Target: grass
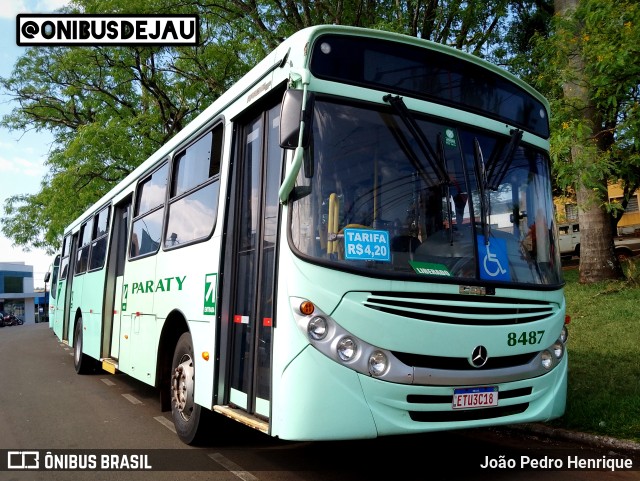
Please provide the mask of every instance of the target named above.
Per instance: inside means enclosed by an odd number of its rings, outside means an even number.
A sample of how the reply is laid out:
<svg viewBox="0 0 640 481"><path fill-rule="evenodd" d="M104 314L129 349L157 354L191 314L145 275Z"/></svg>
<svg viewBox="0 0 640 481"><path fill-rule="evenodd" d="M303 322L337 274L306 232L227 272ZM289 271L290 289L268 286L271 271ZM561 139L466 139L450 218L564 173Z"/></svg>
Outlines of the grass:
<svg viewBox="0 0 640 481"><path fill-rule="evenodd" d="M548 424L553 426L632 441L640 442L640 262L637 258L625 262L626 281L610 281L583 285L578 282L578 269L565 270L567 312L571 317L568 346L569 370L567 409L563 417Z"/></svg>

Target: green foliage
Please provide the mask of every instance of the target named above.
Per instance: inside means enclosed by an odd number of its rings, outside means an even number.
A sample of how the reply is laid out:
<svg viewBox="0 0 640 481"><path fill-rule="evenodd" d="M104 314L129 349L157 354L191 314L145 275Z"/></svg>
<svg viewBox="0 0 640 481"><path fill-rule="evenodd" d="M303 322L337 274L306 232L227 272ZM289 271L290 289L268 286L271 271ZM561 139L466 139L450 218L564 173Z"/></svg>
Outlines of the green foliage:
<svg viewBox="0 0 640 481"><path fill-rule="evenodd" d="M552 0L468 2L461 0L426 2L388 0L351 2L306 0L294 3L287 0L202 2L195 0L74 0L67 9L71 12L104 13L198 13L201 23L201 45L194 47L137 48L133 47L60 47L27 49L8 78L0 79L0 86L17 101L17 106L0 124L13 130L45 130L54 134L54 146L47 163L50 170L40 194L10 198L0 221L3 233L25 247L35 242L56 244L65 222L78 215L175 134L287 36L304 27L325 23L344 24L399 32L451 45L504 65L533 83L551 99L553 115L551 147L558 184L563 190L579 181L600 189L604 179L626 179L628 190L640 184L640 132L638 94L640 27L638 5L628 1L585 0L570 21L556 18L553 31L549 29L552 7ZM577 44L586 63L590 93L599 114L596 136L590 120L581 114L583 106L564 101L562 83L570 80L567 49ZM74 195L55 197L58 204L48 220L25 216L50 198L46 194L58 176L72 176L60 184L73 188ZM582 151L587 154L597 153L598 163L568 161L571 146L586 139ZM20 232L19 223L31 223L26 232Z"/></svg>
<svg viewBox="0 0 640 481"><path fill-rule="evenodd" d="M589 284L581 284L578 280L578 270L565 271L567 312L570 316L568 349L569 361L569 374L567 408L564 417L550 424L565 428L640 442L640 365L637 361L640 351L640 336L637 329L637 307L640 300L640 289L637 276L640 259L634 258L624 263L628 281L612 281Z"/></svg>
<svg viewBox="0 0 640 481"><path fill-rule="evenodd" d="M582 0L572 15L554 17L554 34L551 38L536 37L535 57L539 59L537 76L529 80L549 98L552 108L552 127L551 152L556 180L562 189L581 184L589 188L601 190L601 202L607 203L607 196L602 187L607 182L622 182L630 193L640 185L640 164L639 137L640 121L638 103L640 71L640 4L630 1ZM588 104L563 94L563 86L571 85L573 89L585 89L588 93ZM571 147L581 145L583 156L572 155ZM584 69L575 71L577 54ZM596 157L596 163L585 160ZM594 114L588 114L590 108Z"/></svg>
<svg viewBox="0 0 640 481"><path fill-rule="evenodd" d="M65 225L75 218L175 134L285 38L303 27L328 23L385 29L441 42L495 60L504 57L509 50L502 41L508 30L519 24L507 17L510 7L543 4L550 0L469 2L458 0L424 2L388 0L351 2L308 0L293 3L288 0L202 2L197 0L73 0L64 11L87 13L198 13L200 20L200 45L193 47L68 47L30 48L18 61L9 77L0 79L1 88L16 100L18 106L0 122L5 127L16 130L44 130L53 133L54 145L47 162L49 172L38 194L12 197L6 202L4 216L0 219L1 231L18 245L56 248Z"/></svg>
<svg viewBox="0 0 640 481"><path fill-rule="evenodd" d="M254 59L257 41L245 46L228 24L216 23L210 15L202 24L201 45L188 48L108 47L69 47L29 48L16 64L10 77L0 80L1 87L17 101L18 106L1 120L2 126L15 130L46 130L54 135L54 147L47 160L49 174L43 181L41 191L34 195L14 196L6 201L4 215L0 221L3 233L17 245L50 248L58 245L64 227L179 131L245 72ZM186 5L179 1L147 0L133 4L123 0L75 0L69 10L90 13L180 13L198 11L198 4Z"/></svg>

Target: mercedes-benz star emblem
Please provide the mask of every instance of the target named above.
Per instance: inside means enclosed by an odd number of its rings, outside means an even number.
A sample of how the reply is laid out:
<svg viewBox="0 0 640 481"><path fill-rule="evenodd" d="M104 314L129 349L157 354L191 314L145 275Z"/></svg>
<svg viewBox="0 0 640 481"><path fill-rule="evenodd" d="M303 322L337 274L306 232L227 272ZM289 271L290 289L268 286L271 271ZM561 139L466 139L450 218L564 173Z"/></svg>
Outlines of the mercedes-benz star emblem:
<svg viewBox="0 0 640 481"><path fill-rule="evenodd" d="M470 357L470 362L473 367L479 368L483 367L486 363L488 359L488 351L484 346L480 345L475 348L472 352L471 359Z"/></svg>

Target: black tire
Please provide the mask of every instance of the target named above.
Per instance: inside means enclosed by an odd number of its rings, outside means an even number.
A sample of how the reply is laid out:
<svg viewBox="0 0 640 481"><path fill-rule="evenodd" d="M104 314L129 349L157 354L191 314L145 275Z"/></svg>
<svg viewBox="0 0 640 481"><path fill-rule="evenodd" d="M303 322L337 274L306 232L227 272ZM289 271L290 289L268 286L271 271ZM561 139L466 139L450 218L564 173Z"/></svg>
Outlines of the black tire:
<svg viewBox="0 0 640 481"><path fill-rule="evenodd" d="M76 323L74 331L74 343L73 350L74 367L77 374L84 374L95 373L97 366L97 361L82 352L83 340L82 318L79 318Z"/></svg>
<svg viewBox="0 0 640 481"><path fill-rule="evenodd" d="M627 249L619 249L615 251L615 254L619 262L623 262L626 261L632 257L632 253L631 252L626 250Z"/></svg>
<svg viewBox="0 0 640 481"><path fill-rule="evenodd" d="M183 442L189 445L199 444L205 436L212 413L194 402L195 362L192 339L188 331L181 335L176 345L172 361L170 387L171 411L176 433Z"/></svg>

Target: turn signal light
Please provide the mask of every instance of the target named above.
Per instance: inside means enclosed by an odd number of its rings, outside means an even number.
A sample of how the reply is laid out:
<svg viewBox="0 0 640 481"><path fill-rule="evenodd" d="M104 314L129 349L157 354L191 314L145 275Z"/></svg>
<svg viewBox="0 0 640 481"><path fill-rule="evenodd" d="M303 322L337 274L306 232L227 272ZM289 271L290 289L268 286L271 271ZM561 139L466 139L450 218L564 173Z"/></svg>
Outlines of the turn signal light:
<svg viewBox="0 0 640 481"><path fill-rule="evenodd" d="M310 301L303 301L300 305L299 309L301 313L305 315L310 315L314 313L315 308L314 304Z"/></svg>

